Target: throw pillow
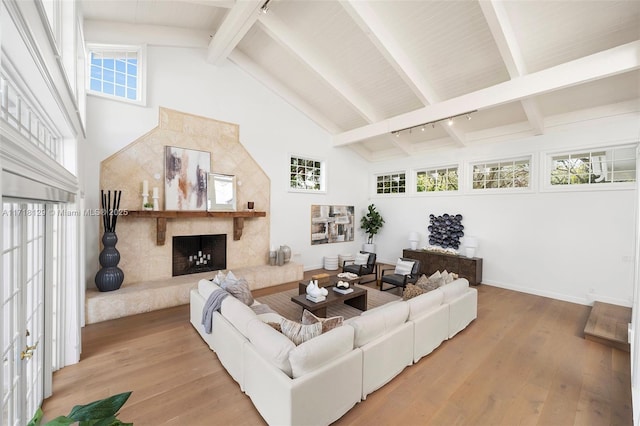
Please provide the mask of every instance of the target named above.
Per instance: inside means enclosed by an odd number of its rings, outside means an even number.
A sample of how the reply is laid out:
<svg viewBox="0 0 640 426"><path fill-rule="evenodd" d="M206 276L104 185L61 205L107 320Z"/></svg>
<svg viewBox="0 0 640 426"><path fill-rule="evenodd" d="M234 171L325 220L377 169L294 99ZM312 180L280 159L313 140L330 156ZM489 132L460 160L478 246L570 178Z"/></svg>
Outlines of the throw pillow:
<svg viewBox="0 0 640 426"><path fill-rule="evenodd" d="M424 274L416 281L415 285L419 286L424 285L425 285L429 282L429 278Z"/></svg>
<svg viewBox="0 0 640 426"><path fill-rule="evenodd" d="M407 284L403 292L403 300L407 300L425 293L425 291L421 288L413 284Z"/></svg>
<svg viewBox="0 0 640 426"><path fill-rule="evenodd" d="M453 281L454 279L452 275L454 274L450 273L446 270L444 270L441 274L444 278L445 285Z"/></svg>
<svg viewBox="0 0 640 426"><path fill-rule="evenodd" d="M416 283L416 286L420 288L425 292L428 292L436 289L439 287L438 282L428 280L424 283Z"/></svg>
<svg viewBox="0 0 640 426"><path fill-rule="evenodd" d="M428 279L429 283L438 287L445 285L445 280L440 271L436 271L435 273L431 275Z"/></svg>
<svg viewBox="0 0 640 426"><path fill-rule="evenodd" d="M225 277L225 274L220 270L219 270L216 275L211 281L220 287L224 281Z"/></svg>
<svg viewBox="0 0 640 426"><path fill-rule="evenodd" d="M412 269L414 265L414 262L410 261L404 261L400 259L398 259L395 270L395 274L406 275L410 274Z"/></svg>
<svg viewBox="0 0 640 426"><path fill-rule="evenodd" d="M359 253L355 255L354 264L357 265L366 265L368 261L369 255L368 253Z"/></svg>
<svg viewBox="0 0 640 426"><path fill-rule="evenodd" d="M295 345L299 345L311 339L320 335L322 331L322 324L319 322L312 324L306 325L283 318L280 323L282 333L292 341Z"/></svg>
<svg viewBox="0 0 640 426"><path fill-rule="evenodd" d="M220 286L221 288L226 289L227 285L235 283L237 280L236 276L234 275L232 271L229 271L224 277L222 282Z"/></svg>
<svg viewBox="0 0 640 426"><path fill-rule="evenodd" d="M324 318L318 317L313 314L304 308L301 321L303 325L308 325L313 324L319 322L322 324L322 333L324 333L343 324L344 318L341 316L337 316L328 318Z"/></svg>
<svg viewBox="0 0 640 426"><path fill-rule="evenodd" d="M223 288L229 293L236 298L241 301L247 306L251 306L254 302L248 283L245 279L229 280L228 275L223 284Z"/></svg>

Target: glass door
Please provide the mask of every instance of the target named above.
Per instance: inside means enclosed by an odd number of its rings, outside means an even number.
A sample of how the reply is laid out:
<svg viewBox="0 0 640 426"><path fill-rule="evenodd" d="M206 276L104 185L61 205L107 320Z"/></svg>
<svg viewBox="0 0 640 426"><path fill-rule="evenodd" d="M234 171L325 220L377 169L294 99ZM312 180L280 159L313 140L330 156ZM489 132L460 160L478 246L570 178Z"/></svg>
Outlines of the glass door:
<svg viewBox="0 0 640 426"><path fill-rule="evenodd" d="M45 249L45 205L40 203L10 202L3 201L2 220L2 287L0 302L0 314L2 334L2 368L0 372L2 411L2 425L22 426L28 422L42 402L44 379L44 305Z"/></svg>

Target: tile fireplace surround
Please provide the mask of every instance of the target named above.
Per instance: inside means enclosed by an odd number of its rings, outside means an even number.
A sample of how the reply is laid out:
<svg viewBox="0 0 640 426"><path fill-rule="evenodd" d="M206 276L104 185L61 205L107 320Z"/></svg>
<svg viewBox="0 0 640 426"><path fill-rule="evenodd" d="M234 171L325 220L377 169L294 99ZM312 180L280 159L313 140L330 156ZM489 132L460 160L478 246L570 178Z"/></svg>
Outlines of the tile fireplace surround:
<svg viewBox="0 0 640 426"><path fill-rule="evenodd" d="M164 206L164 157L165 145L211 152L211 172L234 175L237 179L237 206L246 206L248 201L254 201L256 210L266 211L266 217L257 217L245 221L241 240L233 240L233 220L228 218L177 218L167 221L166 236L167 245L156 245L156 220L123 216L118 219L116 231L118 238L117 248L121 255L119 266L124 272L125 279L122 288L113 292L101 293L93 288L87 289L86 320L95 317L91 309L98 309L93 302L100 299L117 299L119 293L133 292L132 286L149 288L151 292L162 293L158 288L183 280L198 282L197 274L172 278L172 236L184 235L227 234L227 269L234 271L262 269L265 274L261 282L274 282L268 275L273 273L276 280L286 271L278 271L268 266L270 201L270 180L258 164L240 143L238 125L184 113L160 107L158 126L101 162L100 179L100 190L122 190L121 210L140 210L142 205L142 182L147 179L150 191L157 186L160 198L160 205ZM287 269L293 270L295 277L290 282L302 277L302 265L291 264ZM263 287L260 282L254 282L255 288Z"/></svg>

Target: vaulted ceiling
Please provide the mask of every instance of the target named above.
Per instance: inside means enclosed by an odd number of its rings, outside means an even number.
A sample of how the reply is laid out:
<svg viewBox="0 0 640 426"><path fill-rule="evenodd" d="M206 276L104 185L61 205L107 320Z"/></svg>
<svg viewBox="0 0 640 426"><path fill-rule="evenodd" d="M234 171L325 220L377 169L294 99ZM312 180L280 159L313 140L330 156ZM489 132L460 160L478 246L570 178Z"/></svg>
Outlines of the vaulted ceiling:
<svg viewBox="0 0 640 426"><path fill-rule="evenodd" d="M207 60L214 65L230 59L333 135L333 145L349 147L371 161L410 155L436 149L462 147L484 142L540 135L559 125L640 111L640 1L590 0L526 1L344 0L81 0L86 22L133 24L139 28L155 26L193 32L207 44ZM455 117L451 126L448 117Z"/></svg>

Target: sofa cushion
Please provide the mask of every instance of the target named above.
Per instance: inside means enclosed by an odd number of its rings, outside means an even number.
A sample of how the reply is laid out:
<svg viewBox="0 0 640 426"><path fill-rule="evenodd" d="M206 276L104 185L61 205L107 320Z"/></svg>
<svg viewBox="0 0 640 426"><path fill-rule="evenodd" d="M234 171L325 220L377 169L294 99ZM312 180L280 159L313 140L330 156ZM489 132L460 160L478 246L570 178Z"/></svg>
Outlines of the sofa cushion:
<svg viewBox="0 0 640 426"><path fill-rule="evenodd" d="M208 280L202 279L198 282L198 291L202 297L206 300L207 300L213 291L220 288L219 286Z"/></svg>
<svg viewBox="0 0 640 426"><path fill-rule="evenodd" d="M313 371L353 350L354 346L354 329L350 327L338 327L330 331L299 345L290 351L289 356L289 360L292 370L292 377L297 378ZM336 387L338 393L341 390Z"/></svg>
<svg viewBox="0 0 640 426"><path fill-rule="evenodd" d="M464 278L460 278L439 288L444 292L444 299L443 303L449 303L457 298L467 291L469 284L468 280Z"/></svg>
<svg viewBox="0 0 640 426"><path fill-rule="evenodd" d="M402 302L402 300L394 300L392 301L387 303L367 310L362 312L359 316L371 315L383 309L386 309L387 306L398 303ZM346 321L350 321L359 317L354 317Z"/></svg>
<svg viewBox="0 0 640 426"><path fill-rule="evenodd" d="M253 319L247 326L249 340L259 354L290 377L292 377L291 365L289 361L289 354L295 347L292 341L282 334L270 326L257 319Z"/></svg>
<svg viewBox="0 0 640 426"><path fill-rule="evenodd" d="M270 312L270 313L257 314L257 318L266 323L270 322L274 322L279 324L282 318L283 318L280 314Z"/></svg>
<svg viewBox="0 0 640 426"><path fill-rule="evenodd" d="M296 346L322 334L322 323L318 322L306 325L284 318L280 322L282 333L292 341Z"/></svg>
<svg viewBox="0 0 640 426"><path fill-rule="evenodd" d="M243 336L248 337L247 332L247 324L252 320L257 318L255 312L248 306L233 297L226 297L222 302L220 312Z"/></svg>
<svg viewBox="0 0 640 426"><path fill-rule="evenodd" d="M402 301L395 303L391 303L384 305L384 309L381 309L367 315L361 315L348 323L355 330L354 339L354 343L356 347L361 347L374 340L387 332L392 330L406 322L409 314L409 306L407 302Z"/></svg>
<svg viewBox="0 0 640 426"><path fill-rule="evenodd" d="M425 293L411 299L407 302L409 306L409 320L413 320L425 314L434 310L443 304L444 296L442 289L437 289Z"/></svg>
<svg viewBox="0 0 640 426"><path fill-rule="evenodd" d="M315 322L320 322L322 326L322 333L325 333L343 324L344 319L342 316L338 316L326 318L317 317L312 313L305 309L304 308L301 321L303 325L307 325L317 323Z"/></svg>

